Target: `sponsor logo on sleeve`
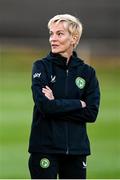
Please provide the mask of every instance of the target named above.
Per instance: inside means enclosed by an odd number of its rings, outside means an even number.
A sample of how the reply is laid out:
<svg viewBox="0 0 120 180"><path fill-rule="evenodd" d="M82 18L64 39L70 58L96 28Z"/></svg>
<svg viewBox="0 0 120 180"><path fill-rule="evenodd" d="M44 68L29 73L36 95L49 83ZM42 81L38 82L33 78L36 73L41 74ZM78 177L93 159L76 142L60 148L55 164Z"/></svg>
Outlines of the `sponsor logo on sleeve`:
<svg viewBox="0 0 120 180"><path fill-rule="evenodd" d="M33 73L33 78L40 78L41 74L42 73L35 73L34 75Z"/></svg>

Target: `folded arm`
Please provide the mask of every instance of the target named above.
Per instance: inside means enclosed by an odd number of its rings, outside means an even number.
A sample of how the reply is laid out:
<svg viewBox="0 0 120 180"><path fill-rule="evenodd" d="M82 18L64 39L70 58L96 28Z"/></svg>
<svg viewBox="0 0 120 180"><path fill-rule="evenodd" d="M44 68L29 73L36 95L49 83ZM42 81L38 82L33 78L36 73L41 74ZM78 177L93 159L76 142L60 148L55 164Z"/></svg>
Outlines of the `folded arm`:
<svg viewBox="0 0 120 180"><path fill-rule="evenodd" d="M33 70L32 75L33 73L32 80L32 90L34 102L38 109L44 113L44 114L49 115L56 117L56 121L57 119L64 120L70 120L82 122L93 122L96 120L99 108L100 99L100 95L99 84L95 74L95 71L93 70L92 69L90 81L86 89L84 100L76 99L55 99L52 91L49 87L49 83L48 83L44 69L41 63L39 63L39 66L36 64L33 65ZM36 77L35 78L34 74L37 73L41 75Z"/></svg>
<svg viewBox="0 0 120 180"><path fill-rule="evenodd" d="M40 62L38 63L34 63L32 73L32 87L33 99L35 104L39 110L46 114L50 114L63 113L69 112L75 110L80 110L82 108L83 104L79 99L54 99L53 93L52 93L51 89L50 89L48 84L49 84L45 73L44 70L44 68Z"/></svg>

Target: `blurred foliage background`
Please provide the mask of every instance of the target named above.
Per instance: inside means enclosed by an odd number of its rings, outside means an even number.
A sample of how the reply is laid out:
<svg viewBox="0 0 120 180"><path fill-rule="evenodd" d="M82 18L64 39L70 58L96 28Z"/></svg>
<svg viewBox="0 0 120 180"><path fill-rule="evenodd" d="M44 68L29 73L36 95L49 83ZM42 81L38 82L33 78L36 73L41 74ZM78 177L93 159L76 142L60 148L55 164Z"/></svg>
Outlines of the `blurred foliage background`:
<svg viewBox="0 0 120 180"><path fill-rule="evenodd" d="M83 36L77 50L78 56L85 60L85 62L93 66L96 70L100 85L101 91L101 102L99 114L96 122L88 125L88 134L90 138L92 155L88 157L88 163L87 178L94 179L120 179L120 99L120 26L119 22L120 14L120 1L107 0L95 1L96 0L87 1L75 0L71 2L65 1L64 6L62 0L52 1L53 7L50 2L46 0L43 2L36 0L33 4L33 0L14 1L16 0L0 0L0 79L0 179L26 179L30 178L28 167L28 157L29 159L28 149L29 137L32 119L33 103L31 91L31 70L33 61L44 57L50 50L48 42L47 21L54 15L60 13L70 13L77 16L82 20L84 28Z"/></svg>

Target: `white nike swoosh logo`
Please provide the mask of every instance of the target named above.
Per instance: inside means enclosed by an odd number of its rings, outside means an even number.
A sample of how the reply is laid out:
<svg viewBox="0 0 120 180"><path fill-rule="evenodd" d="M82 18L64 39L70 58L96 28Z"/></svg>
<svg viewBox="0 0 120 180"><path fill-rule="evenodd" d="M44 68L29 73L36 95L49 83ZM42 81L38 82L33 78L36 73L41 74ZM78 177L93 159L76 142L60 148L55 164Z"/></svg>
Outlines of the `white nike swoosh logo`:
<svg viewBox="0 0 120 180"><path fill-rule="evenodd" d="M87 165L83 160L83 167L87 167Z"/></svg>

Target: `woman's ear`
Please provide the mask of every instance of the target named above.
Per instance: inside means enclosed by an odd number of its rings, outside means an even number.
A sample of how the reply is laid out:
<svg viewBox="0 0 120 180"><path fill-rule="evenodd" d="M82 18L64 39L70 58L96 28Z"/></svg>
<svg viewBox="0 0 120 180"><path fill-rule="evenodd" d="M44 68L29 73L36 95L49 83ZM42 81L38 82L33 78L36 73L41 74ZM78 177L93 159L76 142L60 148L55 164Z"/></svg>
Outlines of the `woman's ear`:
<svg viewBox="0 0 120 180"><path fill-rule="evenodd" d="M72 41L71 42L73 46L75 46L77 42L77 36L73 35L72 35Z"/></svg>

